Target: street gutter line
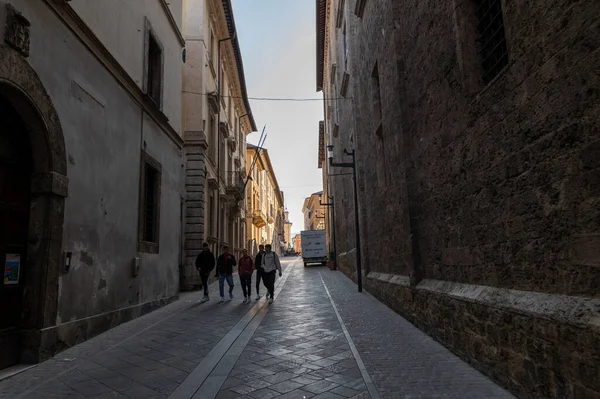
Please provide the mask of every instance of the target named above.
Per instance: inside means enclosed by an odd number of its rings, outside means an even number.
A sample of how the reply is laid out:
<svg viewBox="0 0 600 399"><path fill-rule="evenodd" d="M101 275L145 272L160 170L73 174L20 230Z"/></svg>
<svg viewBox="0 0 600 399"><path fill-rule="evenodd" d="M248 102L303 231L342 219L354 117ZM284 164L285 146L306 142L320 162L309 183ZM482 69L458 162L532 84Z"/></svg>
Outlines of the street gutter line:
<svg viewBox="0 0 600 399"><path fill-rule="evenodd" d="M344 322L331 295L323 278L321 273L319 273L321 280L329 298L335 313L352 352L367 388L372 399L380 399L379 393L373 383L371 378L357 349Z"/></svg>
<svg viewBox="0 0 600 399"><path fill-rule="evenodd" d="M203 399L214 398L218 393L237 360L270 308L265 297L255 304L217 344L169 397L168 399L182 399L199 398ZM274 292L275 299L278 297L293 267L297 261L287 267Z"/></svg>

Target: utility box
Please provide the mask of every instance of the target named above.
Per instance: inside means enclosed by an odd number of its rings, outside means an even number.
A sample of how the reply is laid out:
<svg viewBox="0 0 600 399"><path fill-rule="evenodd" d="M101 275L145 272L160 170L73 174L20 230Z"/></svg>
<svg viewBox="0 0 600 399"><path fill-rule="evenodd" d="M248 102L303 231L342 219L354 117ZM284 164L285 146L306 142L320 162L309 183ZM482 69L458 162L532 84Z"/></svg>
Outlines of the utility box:
<svg viewBox="0 0 600 399"><path fill-rule="evenodd" d="M135 278L139 273L140 269L140 259L139 257L135 257L133 258L132 267L132 273Z"/></svg>

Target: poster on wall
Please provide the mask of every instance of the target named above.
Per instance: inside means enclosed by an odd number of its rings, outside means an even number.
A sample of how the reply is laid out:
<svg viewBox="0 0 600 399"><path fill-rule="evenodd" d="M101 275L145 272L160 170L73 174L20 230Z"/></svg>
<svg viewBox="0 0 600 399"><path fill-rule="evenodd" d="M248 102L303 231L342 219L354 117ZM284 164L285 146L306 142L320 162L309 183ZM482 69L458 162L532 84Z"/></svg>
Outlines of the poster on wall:
<svg viewBox="0 0 600 399"><path fill-rule="evenodd" d="M20 267L20 254L6 254L4 272L4 285L16 285L19 283Z"/></svg>

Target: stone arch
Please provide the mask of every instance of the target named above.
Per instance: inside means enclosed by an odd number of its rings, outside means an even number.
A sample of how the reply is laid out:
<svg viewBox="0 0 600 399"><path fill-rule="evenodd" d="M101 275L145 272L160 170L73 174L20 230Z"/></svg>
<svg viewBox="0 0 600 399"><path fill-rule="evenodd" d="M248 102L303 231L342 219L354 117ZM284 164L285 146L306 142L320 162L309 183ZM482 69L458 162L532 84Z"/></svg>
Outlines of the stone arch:
<svg viewBox="0 0 600 399"><path fill-rule="evenodd" d="M38 75L21 53L0 44L0 95L11 104L25 124L31 149L32 161L32 174L31 197L26 267L28 271L25 277L21 323L23 338L22 362L36 362L52 356L51 339L43 336L43 330L56 324L58 305L58 288L62 262L62 245L64 214L64 204L68 186L66 155L64 137L58 114ZM45 341L50 347L46 348Z"/></svg>

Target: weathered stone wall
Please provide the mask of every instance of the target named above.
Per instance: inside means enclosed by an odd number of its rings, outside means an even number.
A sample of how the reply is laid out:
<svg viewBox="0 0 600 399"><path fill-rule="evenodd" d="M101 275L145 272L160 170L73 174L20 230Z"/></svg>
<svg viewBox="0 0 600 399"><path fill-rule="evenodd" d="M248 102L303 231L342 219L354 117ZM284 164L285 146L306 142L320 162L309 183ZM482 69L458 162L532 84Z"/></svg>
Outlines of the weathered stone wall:
<svg viewBox="0 0 600 399"><path fill-rule="evenodd" d="M367 2L362 19L353 14L356 1L347 1L344 16L345 29L334 26L339 1L332 1L329 17L329 55L323 91L333 110L326 109L326 133L339 162L343 148L357 149L363 270L369 275L363 279L368 290L521 397L600 397L598 364L600 332L594 324L555 316L561 300L583 300L582 317L599 318L600 278L600 84L600 3L549 0L530 3L502 2L510 65L488 85L483 82L473 1L461 0L433 4L416 0ZM339 269L355 278L353 187L351 177L332 177L332 193L340 200L336 212ZM423 288L444 280L456 290L482 288L502 293L506 303L492 304ZM527 292L540 295L529 297L533 306L546 302L546 307L530 314L511 306L512 296ZM376 119L373 74L377 64L381 103L381 126ZM331 100L341 97L339 88L344 68L351 75L346 99ZM393 282L376 279L379 272L396 276ZM328 74L334 62L338 70L334 85ZM339 135L333 135L334 124L339 123Z"/></svg>
<svg viewBox="0 0 600 399"><path fill-rule="evenodd" d="M600 334L592 326L593 320L576 318L577 312L588 315L587 304L578 303L577 297L564 297L564 318L548 312L535 312L544 308L543 299L551 302L556 299L549 294L536 299L537 293L525 293L520 299L517 293L510 293L489 289L489 297L505 294L508 298L532 302L532 309L511 307L509 302L491 304L479 299L457 298L435 289L430 289L431 279L416 288L409 287L408 280L391 281L380 276L369 276L365 281L365 288L382 301L457 354L522 398L599 398L600 384L598 365L600 357ZM600 300L596 304L596 313L600 308ZM566 310L572 307L575 311Z"/></svg>

